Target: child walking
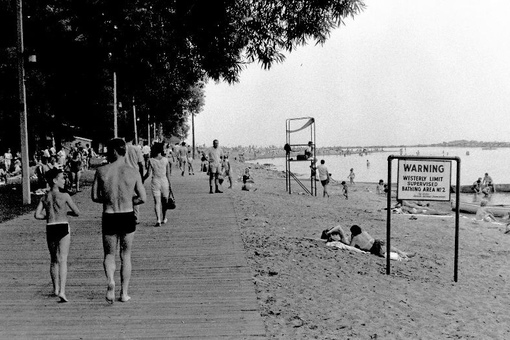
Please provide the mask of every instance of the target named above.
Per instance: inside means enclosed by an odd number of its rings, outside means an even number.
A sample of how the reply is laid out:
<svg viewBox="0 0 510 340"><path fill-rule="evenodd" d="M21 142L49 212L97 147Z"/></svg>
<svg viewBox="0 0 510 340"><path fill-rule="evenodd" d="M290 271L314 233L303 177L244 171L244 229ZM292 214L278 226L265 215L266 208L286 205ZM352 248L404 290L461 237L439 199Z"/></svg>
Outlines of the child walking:
<svg viewBox="0 0 510 340"><path fill-rule="evenodd" d="M65 184L64 174L62 170L55 168L48 171L46 174L47 181L50 186L50 190L41 199L37 207L34 215L36 219L46 219L47 223L46 228L47 243L50 254L51 261L50 266L50 274L53 284L54 294L60 298L60 302L68 302L65 292L66 279L67 275L67 259L70 243L70 232L67 214L68 207L70 208L74 216L78 216L80 212L68 193L63 192Z"/></svg>
<svg viewBox="0 0 510 340"><path fill-rule="evenodd" d="M343 195L346 198L344 199L348 199L348 187L345 181L343 181L341 182Z"/></svg>

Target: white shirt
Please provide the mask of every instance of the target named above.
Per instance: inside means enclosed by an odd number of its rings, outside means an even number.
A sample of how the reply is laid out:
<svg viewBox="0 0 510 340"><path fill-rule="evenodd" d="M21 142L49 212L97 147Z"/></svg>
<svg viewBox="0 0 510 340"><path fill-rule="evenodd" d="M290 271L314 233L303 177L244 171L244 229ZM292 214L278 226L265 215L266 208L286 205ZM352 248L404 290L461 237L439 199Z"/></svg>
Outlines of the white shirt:
<svg viewBox="0 0 510 340"><path fill-rule="evenodd" d="M317 170L319 175L319 179L322 181L327 180L329 176L328 175L328 170L326 166L322 164L321 164L317 166Z"/></svg>
<svg viewBox="0 0 510 340"><path fill-rule="evenodd" d="M221 162L221 157L223 157L223 152L221 148L219 147L216 148L212 147L209 150L208 155L209 163L213 165L219 166Z"/></svg>

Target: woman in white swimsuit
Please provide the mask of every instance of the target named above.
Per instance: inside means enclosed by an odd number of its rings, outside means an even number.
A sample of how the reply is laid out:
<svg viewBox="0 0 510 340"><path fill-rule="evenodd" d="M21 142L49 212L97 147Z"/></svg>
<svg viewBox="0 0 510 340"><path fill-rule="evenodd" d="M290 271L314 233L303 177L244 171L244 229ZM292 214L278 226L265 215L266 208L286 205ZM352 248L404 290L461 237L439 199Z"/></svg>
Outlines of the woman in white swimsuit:
<svg viewBox="0 0 510 340"><path fill-rule="evenodd" d="M164 152L163 145L162 143L157 143L151 148L152 154L148 162L148 168L146 173L143 178L144 181L152 174L151 188L155 203L155 209L157 221L155 227L160 227L163 222L164 225L167 221L166 215L167 205L166 203L168 199L170 190L170 173L171 175L170 163L167 158L163 156Z"/></svg>

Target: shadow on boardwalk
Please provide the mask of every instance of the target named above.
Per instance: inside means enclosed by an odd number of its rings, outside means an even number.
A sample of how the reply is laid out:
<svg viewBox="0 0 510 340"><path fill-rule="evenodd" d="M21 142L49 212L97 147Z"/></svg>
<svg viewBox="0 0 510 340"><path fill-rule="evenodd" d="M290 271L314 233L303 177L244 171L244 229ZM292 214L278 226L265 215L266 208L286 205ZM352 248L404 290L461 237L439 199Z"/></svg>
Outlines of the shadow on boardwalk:
<svg viewBox="0 0 510 340"><path fill-rule="evenodd" d="M231 199L225 194L208 195L207 177L202 173L192 176L173 176L173 187L179 207L169 213L169 223L160 228L154 228L155 218L151 193L148 189L149 202L141 207L141 221L136 232L133 253L133 270L129 292L132 299L129 303L116 302L111 306L105 301L106 281L102 265L101 206L90 201L90 189L73 196L81 211L81 217L70 219L71 233L71 247L68 262L69 268L66 292L70 303L59 303L57 298L51 296L52 288L49 272L49 255L46 244L44 221L34 220L32 213L0 224L0 303L0 339L90 339L97 338L126 339L136 338L199 339L240 339L265 338L264 325L258 309L251 273L247 263ZM116 278L116 296L119 296L120 280L117 267ZM117 266L121 266L117 255Z"/></svg>

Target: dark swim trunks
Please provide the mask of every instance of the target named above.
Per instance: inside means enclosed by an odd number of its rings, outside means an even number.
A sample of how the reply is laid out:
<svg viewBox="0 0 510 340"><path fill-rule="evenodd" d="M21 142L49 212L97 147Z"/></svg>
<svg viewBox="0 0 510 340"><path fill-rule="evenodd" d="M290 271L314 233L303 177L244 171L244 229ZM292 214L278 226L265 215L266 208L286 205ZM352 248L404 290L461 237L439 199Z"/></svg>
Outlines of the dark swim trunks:
<svg viewBox="0 0 510 340"><path fill-rule="evenodd" d="M68 223L61 223L59 224L51 224L46 226L46 230L47 240L49 242L58 242L64 237L69 234L69 227Z"/></svg>
<svg viewBox="0 0 510 340"><path fill-rule="evenodd" d="M102 220L102 233L105 235L116 235L132 233L136 230L136 218L134 212L127 212L125 213L114 213L110 214L106 213L103 213Z"/></svg>
<svg viewBox="0 0 510 340"><path fill-rule="evenodd" d="M379 256L384 257L385 251L385 242L381 240L377 239L375 239L373 245L370 250L370 253Z"/></svg>

